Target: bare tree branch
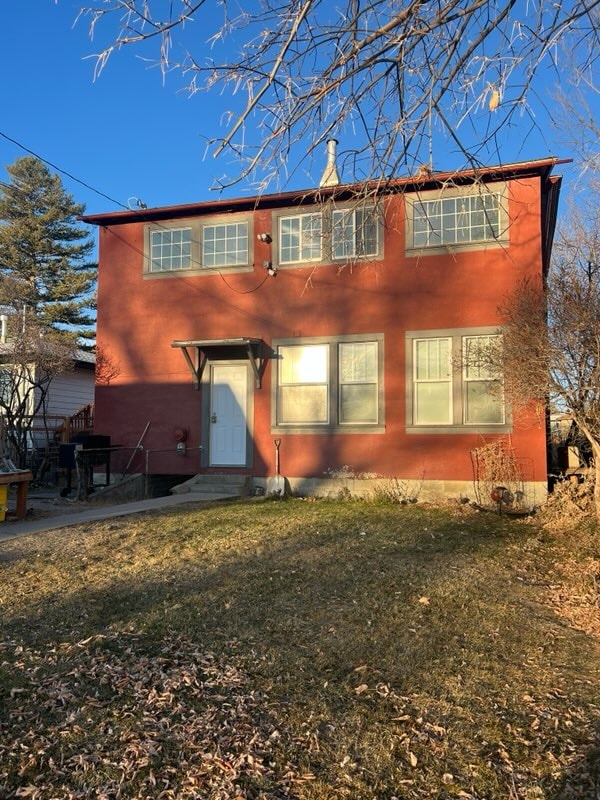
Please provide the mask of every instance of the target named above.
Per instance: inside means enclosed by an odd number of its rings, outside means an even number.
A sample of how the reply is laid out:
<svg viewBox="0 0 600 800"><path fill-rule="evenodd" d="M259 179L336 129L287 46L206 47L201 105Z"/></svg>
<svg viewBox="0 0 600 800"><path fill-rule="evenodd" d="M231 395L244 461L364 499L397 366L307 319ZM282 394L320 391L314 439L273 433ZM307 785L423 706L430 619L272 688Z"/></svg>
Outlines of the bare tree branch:
<svg viewBox="0 0 600 800"><path fill-rule="evenodd" d="M241 162L232 182L252 176L262 187L288 170L288 157L297 150L304 160L332 134L347 143L347 155L357 170L351 180L379 178L432 160L439 124L442 130L451 131L454 145L469 164L488 159L498 133L517 114L529 111L529 98L542 63L559 64L559 48L567 47L572 54L572 68L595 86L594 72L599 52L600 0L541 1L536 5L509 0L410 0L399 9L395 0L344 0L335 6L322 0L254 0L235 16L230 16L232 2L219 4L181 0L88 0L81 13L89 18L93 34L108 36L108 43L97 55L98 74L118 48L146 46L158 37L161 43L155 58L164 72L180 70L191 93L218 86L231 92L232 104L225 133L213 140L213 153L233 152ZM204 44L193 37L200 26L205 33ZM223 22L215 22L218 9L223 13ZM246 95L240 107L238 96Z"/></svg>

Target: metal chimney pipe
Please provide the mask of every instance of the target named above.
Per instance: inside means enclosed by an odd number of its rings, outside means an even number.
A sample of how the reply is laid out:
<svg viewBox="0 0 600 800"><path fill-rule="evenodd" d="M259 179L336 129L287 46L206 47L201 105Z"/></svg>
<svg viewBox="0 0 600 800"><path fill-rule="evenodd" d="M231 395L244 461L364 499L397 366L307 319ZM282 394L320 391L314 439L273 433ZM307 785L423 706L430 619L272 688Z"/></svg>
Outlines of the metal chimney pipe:
<svg viewBox="0 0 600 800"><path fill-rule="evenodd" d="M336 186L340 184L340 179L338 173L336 162L336 149L338 142L336 139L329 139L327 142L327 163L320 182L320 187Z"/></svg>
<svg viewBox="0 0 600 800"><path fill-rule="evenodd" d="M8 316L5 314L0 314L0 342L5 343L7 339L7 328Z"/></svg>

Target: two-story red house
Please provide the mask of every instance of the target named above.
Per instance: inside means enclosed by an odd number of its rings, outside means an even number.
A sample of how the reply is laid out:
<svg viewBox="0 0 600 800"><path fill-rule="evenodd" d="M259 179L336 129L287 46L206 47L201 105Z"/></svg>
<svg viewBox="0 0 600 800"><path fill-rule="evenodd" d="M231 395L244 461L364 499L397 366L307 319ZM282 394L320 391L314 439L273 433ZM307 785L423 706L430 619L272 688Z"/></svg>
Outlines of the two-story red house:
<svg viewBox="0 0 600 800"><path fill-rule="evenodd" d="M549 158L474 171L431 173L369 185L325 185L312 190L87 216L84 221L100 226L98 343L118 366L118 376L96 389L96 429L122 446L134 446L148 424L144 447L151 451L150 472L186 475L215 472L248 475L260 486L275 472L275 439L280 441L281 468L292 488L315 487L329 473L346 465L356 472L421 483L424 497L447 497L473 493L472 450L486 442L502 439L527 466L524 478L529 493L538 502L546 493L546 433L543 421L513 415L504 401L498 376L469 363L465 353L493 342L501 329L499 302L524 278L541 282L548 267L561 179L550 175L558 159Z"/></svg>

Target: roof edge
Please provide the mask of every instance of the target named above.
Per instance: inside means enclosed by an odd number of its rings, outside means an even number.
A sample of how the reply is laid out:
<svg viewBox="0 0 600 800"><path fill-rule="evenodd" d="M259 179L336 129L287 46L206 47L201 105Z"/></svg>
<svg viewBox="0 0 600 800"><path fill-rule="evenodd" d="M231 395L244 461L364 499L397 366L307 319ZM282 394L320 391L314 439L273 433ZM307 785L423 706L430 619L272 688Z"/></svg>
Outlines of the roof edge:
<svg viewBox="0 0 600 800"><path fill-rule="evenodd" d="M123 211L81 215L77 218L89 224L103 226L156 221L216 213L237 212L295 205L311 204L331 199L344 200L366 192L383 195L410 190L422 190L438 187L447 183L467 183L537 175L547 179L555 165L572 163L572 159L563 159L553 156L542 159L486 167L440 172L425 171L415 176L374 180L331 186L229 199L210 200L193 203Z"/></svg>

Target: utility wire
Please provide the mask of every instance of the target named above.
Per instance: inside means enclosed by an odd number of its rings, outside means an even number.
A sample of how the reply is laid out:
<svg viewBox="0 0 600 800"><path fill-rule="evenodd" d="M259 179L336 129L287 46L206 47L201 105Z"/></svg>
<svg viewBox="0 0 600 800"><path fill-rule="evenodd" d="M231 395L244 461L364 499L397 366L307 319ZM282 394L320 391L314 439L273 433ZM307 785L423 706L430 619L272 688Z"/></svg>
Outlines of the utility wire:
<svg viewBox="0 0 600 800"><path fill-rule="evenodd" d="M0 136L41 161L53 169L71 179L100 196L128 211L133 211L130 207L113 198L105 193L99 190L48 160L1 131ZM238 290L229 283L220 271L217 271L222 280L231 291L237 294L248 294L258 290L265 283L269 276L268 274L253 288L246 290ZM111 232L125 244L145 257L145 253L131 244L111 230ZM159 223L155 223L156 227L166 230L170 228ZM195 264L195 258L191 261Z"/></svg>
<svg viewBox="0 0 600 800"><path fill-rule="evenodd" d="M131 210L128 206L115 199L94 187L41 156L0 130L0 136L41 161L53 169L78 183L98 195L104 198L126 210Z"/></svg>

